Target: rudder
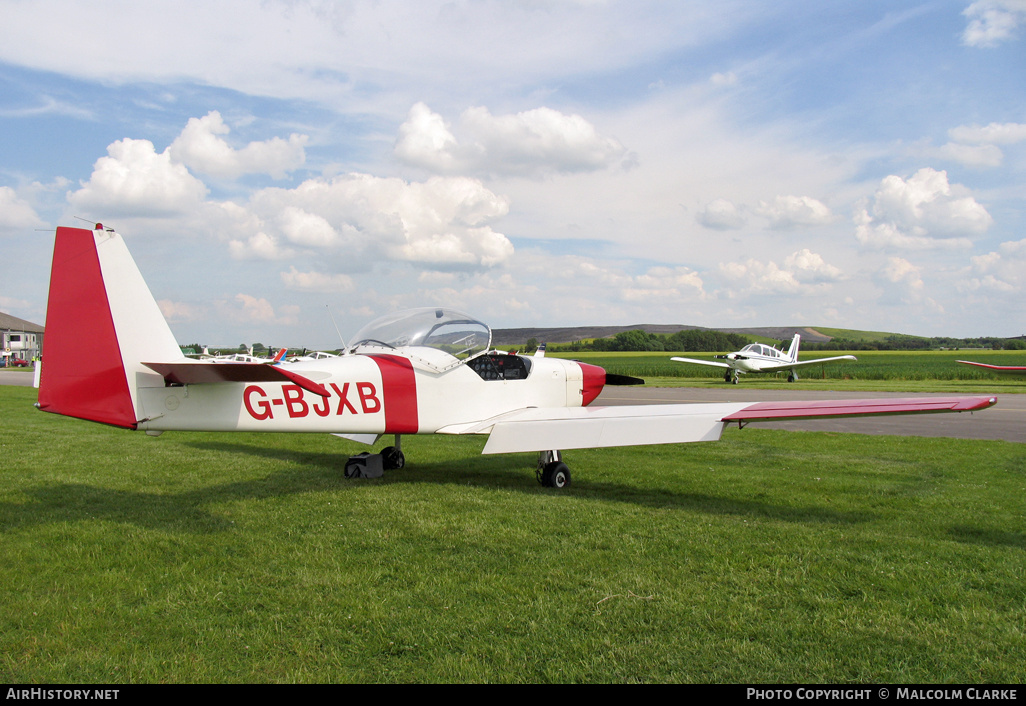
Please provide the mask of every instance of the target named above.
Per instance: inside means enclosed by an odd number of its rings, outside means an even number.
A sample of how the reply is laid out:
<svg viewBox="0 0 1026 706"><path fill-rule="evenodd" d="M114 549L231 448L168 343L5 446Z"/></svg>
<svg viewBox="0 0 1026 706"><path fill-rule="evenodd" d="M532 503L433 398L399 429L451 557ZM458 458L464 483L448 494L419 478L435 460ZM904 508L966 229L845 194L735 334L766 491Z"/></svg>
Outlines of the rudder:
<svg viewBox="0 0 1026 706"><path fill-rule="evenodd" d="M38 407L45 411L135 429L138 419L135 389L144 386L163 386L163 378L140 364L144 361L175 361L184 357L121 237L98 224L94 230L60 227L56 233L44 338L44 363L41 375Z"/></svg>

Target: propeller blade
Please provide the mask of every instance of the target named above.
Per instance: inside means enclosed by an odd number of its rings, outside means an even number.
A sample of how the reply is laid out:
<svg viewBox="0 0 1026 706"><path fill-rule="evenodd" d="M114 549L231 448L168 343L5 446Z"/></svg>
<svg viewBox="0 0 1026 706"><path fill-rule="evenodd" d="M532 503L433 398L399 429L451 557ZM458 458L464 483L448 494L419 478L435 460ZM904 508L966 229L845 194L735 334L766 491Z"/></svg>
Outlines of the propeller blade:
<svg viewBox="0 0 1026 706"><path fill-rule="evenodd" d="M638 385L645 384L645 380L630 376L606 373L606 377L605 384L608 385L618 386L623 385Z"/></svg>

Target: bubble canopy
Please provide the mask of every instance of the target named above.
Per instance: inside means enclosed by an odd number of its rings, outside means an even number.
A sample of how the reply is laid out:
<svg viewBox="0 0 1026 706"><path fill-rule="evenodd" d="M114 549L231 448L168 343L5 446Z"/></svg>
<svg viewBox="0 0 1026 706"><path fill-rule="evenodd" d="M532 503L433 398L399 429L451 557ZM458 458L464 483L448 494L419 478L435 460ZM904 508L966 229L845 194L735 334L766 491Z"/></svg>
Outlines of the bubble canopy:
<svg viewBox="0 0 1026 706"><path fill-rule="evenodd" d="M356 333L350 347L354 352L361 348L368 347L400 348L413 346L428 347L444 352L460 360L466 360L488 350L491 339L491 331L488 326L464 313L451 309L426 307L397 312L383 316L366 325Z"/></svg>

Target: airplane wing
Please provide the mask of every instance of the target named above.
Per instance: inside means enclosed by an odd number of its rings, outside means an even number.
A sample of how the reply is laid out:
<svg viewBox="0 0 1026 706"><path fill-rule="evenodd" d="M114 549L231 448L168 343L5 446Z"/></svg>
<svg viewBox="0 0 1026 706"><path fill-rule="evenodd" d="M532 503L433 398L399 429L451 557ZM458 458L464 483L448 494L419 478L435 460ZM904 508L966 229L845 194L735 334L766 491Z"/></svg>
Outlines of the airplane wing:
<svg viewBox="0 0 1026 706"><path fill-rule="evenodd" d="M978 367L993 372L1001 374L1022 375L1026 375L1026 366L1002 366L959 360L958 363Z"/></svg>
<svg viewBox="0 0 1026 706"><path fill-rule="evenodd" d="M974 411L984 409L997 403L995 397L918 397L826 401L649 405L566 408L530 408L514 411L483 422L441 428L437 433L458 434L490 434L482 453L486 454L709 441L718 440L727 424L735 422L742 426L753 422L795 419Z"/></svg>
<svg viewBox="0 0 1026 706"><path fill-rule="evenodd" d="M854 355L845 355L843 356L837 356L784 363L777 365L764 365L760 368L760 372L770 372L786 370L804 366L844 360L858 360Z"/></svg>
<svg viewBox="0 0 1026 706"><path fill-rule="evenodd" d="M732 367L726 363L704 360L687 358L683 357L672 357L671 360L681 362L710 366L728 369Z"/></svg>

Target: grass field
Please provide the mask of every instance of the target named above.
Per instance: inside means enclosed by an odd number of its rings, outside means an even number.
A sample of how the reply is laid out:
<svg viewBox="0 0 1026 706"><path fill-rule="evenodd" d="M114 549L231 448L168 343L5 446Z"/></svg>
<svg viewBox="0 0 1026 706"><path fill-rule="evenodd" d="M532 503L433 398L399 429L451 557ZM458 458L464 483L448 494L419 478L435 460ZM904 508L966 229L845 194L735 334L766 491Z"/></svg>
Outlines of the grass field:
<svg viewBox="0 0 1026 706"><path fill-rule="evenodd" d="M480 438L406 437L407 468L377 480L346 481L340 472L344 456L362 449L326 435L168 433L158 438L36 412L32 388L0 387L0 535L5 570L0 575L0 681L9 683L282 682L556 682L1021 683L1026 668L1026 446L1010 443L728 429L721 443L568 452L575 484L563 492L535 483L531 455L479 456Z"/></svg>

